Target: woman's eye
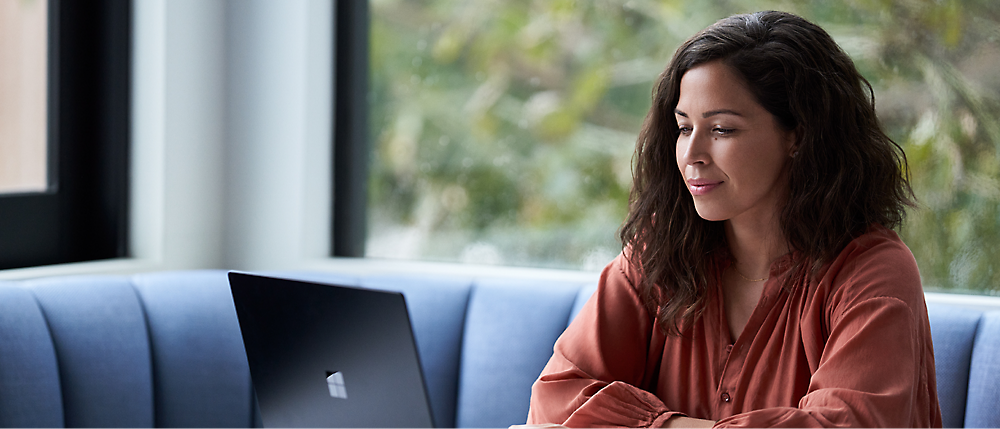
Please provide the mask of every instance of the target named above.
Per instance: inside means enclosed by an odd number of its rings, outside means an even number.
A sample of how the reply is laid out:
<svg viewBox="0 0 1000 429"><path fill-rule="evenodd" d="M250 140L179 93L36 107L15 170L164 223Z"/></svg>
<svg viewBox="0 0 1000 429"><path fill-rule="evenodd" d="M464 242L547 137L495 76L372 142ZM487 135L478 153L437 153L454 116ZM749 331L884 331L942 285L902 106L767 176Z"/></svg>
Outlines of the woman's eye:
<svg viewBox="0 0 1000 429"><path fill-rule="evenodd" d="M678 132L683 135L690 135L692 131L692 127L683 126L678 127Z"/></svg>
<svg viewBox="0 0 1000 429"><path fill-rule="evenodd" d="M720 135L727 135L731 134L736 131L734 130L736 129L729 128L715 127L712 131Z"/></svg>

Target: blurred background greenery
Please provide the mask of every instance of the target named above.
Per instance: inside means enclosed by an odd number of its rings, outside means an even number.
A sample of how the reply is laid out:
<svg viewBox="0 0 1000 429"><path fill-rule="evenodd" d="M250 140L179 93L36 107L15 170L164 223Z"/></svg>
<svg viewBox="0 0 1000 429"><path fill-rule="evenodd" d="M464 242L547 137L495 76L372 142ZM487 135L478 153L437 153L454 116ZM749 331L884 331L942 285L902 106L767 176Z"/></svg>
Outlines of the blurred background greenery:
<svg viewBox="0 0 1000 429"><path fill-rule="evenodd" d="M892 137L905 148L920 207L911 211L900 233L916 257L927 289L1000 294L1000 75L1000 2L985 0L726 1L560 0L371 0L371 165L367 256L378 257L598 270L621 250L615 233L625 217L635 136L650 103L651 86L681 42L709 24L730 14L772 9L794 12L824 27L852 57L875 90L879 114Z"/></svg>

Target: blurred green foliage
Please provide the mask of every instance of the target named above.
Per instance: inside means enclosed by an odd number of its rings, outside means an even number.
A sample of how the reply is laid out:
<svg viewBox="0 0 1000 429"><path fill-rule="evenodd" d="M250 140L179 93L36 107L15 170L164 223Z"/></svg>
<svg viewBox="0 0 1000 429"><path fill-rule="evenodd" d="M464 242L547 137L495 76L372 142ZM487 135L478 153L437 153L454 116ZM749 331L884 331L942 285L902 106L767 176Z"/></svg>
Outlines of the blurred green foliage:
<svg viewBox="0 0 1000 429"><path fill-rule="evenodd" d="M874 87L879 113L892 138L905 148L920 207L911 211L901 234L918 260L926 288L1000 293L1000 83L1000 3L990 0L729 1L557 0L371 0L371 124L373 148L369 212L369 256L596 269L620 251L615 232L625 217L634 139L650 103L651 86L680 43L714 21L732 14L768 9L792 11L824 27L852 57Z"/></svg>

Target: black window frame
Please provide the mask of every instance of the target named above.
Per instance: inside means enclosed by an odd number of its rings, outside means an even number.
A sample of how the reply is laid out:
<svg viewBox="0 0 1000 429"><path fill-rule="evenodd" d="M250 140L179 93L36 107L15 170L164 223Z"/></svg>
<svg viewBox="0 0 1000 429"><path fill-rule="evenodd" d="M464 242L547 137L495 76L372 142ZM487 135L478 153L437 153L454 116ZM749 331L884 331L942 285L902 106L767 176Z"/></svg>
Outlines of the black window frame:
<svg viewBox="0 0 1000 429"><path fill-rule="evenodd" d="M338 0L334 9L334 96L332 218L331 257L364 257L367 232L368 177L370 158L368 119L369 111L369 43L370 20L368 0Z"/></svg>
<svg viewBox="0 0 1000 429"><path fill-rule="evenodd" d="M45 192L0 195L0 268L5 269L125 257L128 253L128 164L130 132L131 44L131 0L95 0L84 2L69 0L48 0L48 80L47 131L49 187Z"/></svg>

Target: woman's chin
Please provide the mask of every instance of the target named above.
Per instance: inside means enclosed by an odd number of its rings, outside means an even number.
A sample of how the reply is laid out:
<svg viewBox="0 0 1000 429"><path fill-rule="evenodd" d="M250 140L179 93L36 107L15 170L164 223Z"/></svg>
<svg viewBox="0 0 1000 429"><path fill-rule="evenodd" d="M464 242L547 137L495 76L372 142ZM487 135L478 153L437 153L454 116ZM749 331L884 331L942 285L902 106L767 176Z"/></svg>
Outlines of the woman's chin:
<svg viewBox="0 0 1000 429"><path fill-rule="evenodd" d="M701 218L708 221L723 221L728 219L728 216L726 216L718 210L712 210L708 208L701 208L696 205L696 211Z"/></svg>

